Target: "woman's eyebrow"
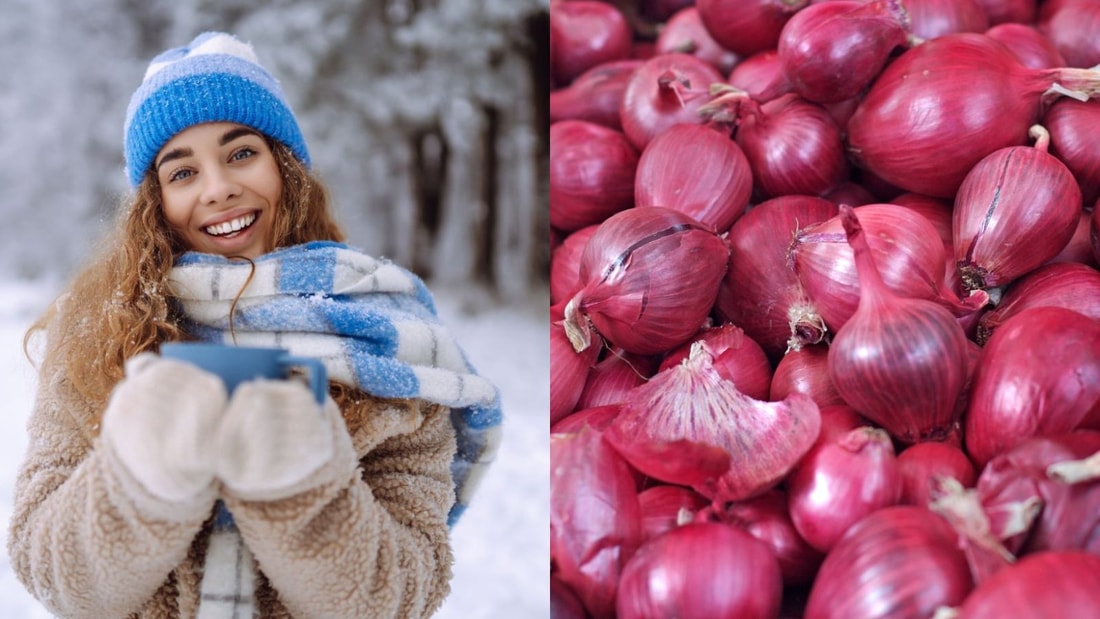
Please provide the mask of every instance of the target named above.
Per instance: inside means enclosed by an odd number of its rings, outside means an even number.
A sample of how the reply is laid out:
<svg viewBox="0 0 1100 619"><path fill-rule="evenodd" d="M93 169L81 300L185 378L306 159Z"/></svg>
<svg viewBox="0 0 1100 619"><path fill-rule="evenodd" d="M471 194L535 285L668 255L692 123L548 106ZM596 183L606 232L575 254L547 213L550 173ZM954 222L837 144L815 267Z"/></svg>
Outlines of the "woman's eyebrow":
<svg viewBox="0 0 1100 619"><path fill-rule="evenodd" d="M180 147L167 152L163 156L155 165L155 169L158 170L164 163L174 160L190 156L194 153L190 148Z"/></svg>
<svg viewBox="0 0 1100 619"><path fill-rule="evenodd" d="M219 145L223 146L241 137L248 135L253 135L258 137L262 137L259 132L247 127L237 127L227 131L219 140Z"/></svg>

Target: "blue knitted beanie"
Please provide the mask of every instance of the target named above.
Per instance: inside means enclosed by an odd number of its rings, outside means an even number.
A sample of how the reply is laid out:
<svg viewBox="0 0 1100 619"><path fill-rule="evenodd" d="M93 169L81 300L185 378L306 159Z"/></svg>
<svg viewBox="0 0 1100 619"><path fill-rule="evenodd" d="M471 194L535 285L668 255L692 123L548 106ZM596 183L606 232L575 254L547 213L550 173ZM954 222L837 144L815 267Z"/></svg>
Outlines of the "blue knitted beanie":
<svg viewBox="0 0 1100 619"><path fill-rule="evenodd" d="M138 186L161 148L179 132L191 126L207 122L234 122L248 126L286 145L305 166L311 165L308 150L294 115L276 79L260 65L251 45L225 33L207 32L198 36L186 46L167 50L153 59L129 104L124 129L126 172L132 186Z"/></svg>

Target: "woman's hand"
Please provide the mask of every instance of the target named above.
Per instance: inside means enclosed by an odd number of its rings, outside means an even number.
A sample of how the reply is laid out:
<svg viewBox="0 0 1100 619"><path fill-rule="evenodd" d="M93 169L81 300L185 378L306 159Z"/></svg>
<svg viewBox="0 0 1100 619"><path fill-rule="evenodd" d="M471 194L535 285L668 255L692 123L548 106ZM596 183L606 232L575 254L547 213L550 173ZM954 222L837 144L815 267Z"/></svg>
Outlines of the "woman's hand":
<svg viewBox="0 0 1100 619"><path fill-rule="evenodd" d="M246 500L277 500L304 490L299 485L333 458L335 451L332 424L340 415L325 414L309 388L296 380L257 380L240 384L234 392L221 424L217 442L217 475L231 492ZM330 398L326 405L332 407L337 406Z"/></svg>
<svg viewBox="0 0 1100 619"><path fill-rule="evenodd" d="M126 362L126 377L117 386L110 399L102 421L102 439L128 471L151 495L171 503L189 502L212 486L215 470L215 436L227 402L226 388L217 376L184 362L162 358L151 353L143 353Z"/></svg>

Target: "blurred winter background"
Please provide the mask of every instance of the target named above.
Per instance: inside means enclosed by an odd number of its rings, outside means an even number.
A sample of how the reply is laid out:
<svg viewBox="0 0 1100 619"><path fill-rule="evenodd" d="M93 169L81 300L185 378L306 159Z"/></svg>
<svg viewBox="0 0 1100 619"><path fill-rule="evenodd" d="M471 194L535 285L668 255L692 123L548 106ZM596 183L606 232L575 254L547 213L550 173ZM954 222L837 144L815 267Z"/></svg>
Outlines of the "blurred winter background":
<svg viewBox="0 0 1100 619"><path fill-rule="evenodd" d="M0 0L0 201L5 217L0 232L0 392L7 403L0 420L0 537L6 540L14 477L25 447L24 423L32 405L36 376L22 352L22 334L101 236L126 192L120 141L126 105L150 58L165 48L183 44L203 30L228 30L253 43L261 60L281 81L306 133L315 167L326 180L353 244L411 267L427 279L442 313L480 371L500 384L506 415L502 450L476 501L454 530L457 565L451 593L438 618L548 617L548 400L546 142L547 0L331 0L259 3L242 0L84 0L78 3ZM0 559L0 617L11 619L50 617L15 579L5 552Z"/></svg>

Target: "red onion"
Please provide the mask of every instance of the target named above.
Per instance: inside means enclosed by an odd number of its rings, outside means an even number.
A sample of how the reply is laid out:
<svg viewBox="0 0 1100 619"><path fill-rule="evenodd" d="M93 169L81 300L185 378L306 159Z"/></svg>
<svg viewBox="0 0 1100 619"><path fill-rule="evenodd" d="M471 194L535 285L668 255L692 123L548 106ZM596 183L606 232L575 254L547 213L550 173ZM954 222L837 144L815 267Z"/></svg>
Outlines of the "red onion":
<svg viewBox="0 0 1100 619"><path fill-rule="evenodd" d="M625 462L603 440L601 434L589 428L583 428L575 434L555 434L550 436L550 540L551 556L560 579L576 593L592 618L614 618L616 592L623 569L641 542L642 531L639 507L632 474Z"/></svg>
<svg viewBox="0 0 1100 619"><path fill-rule="evenodd" d="M621 403L628 392L635 387L644 383L654 373L655 365L650 359L616 350L607 355L590 369L576 407L582 409Z"/></svg>
<svg viewBox="0 0 1100 619"><path fill-rule="evenodd" d="M967 452L979 467L1004 450L1019 444L1030 436L1065 432L1081 427L1100 427L1100 322L1073 311L1058 307L1034 307L1020 312L1000 325L986 343L973 380L970 407L966 414L964 435Z"/></svg>
<svg viewBox="0 0 1100 619"><path fill-rule="evenodd" d="M644 539L648 540L692 520L696 513L709 505L710 501L690 488L667 484L660 484L645 489L637 495L640 506Z"/></svg>
<svg viewBox="0 0 1100 619"><path fill-rule="evenodd" d="M666 21L679 11L687 7L694 5L694 0L638 0L638 9L641 15L655 22L662 22Z"/></svg>
<svg viewBox="0 0 1100 619"><path fill-rule="evenodd" d="M708 102L710 85L723 82L723 76L710 64L692 55L680 53L654 55L635 71L624 92L620 112L620 118L624 132L637 149L642 150L651 139L672 125L679 123L701 123L698 108Z"/></svg>
<svg viewBox="0 0 1100 619"><path fill-rule="evenodd" d="M1090 219L1090 243L1092 248L1093 256L1096 262L1100 264L1100 201L1099 199L1093 209Z"/></svg>
<svg viewBox="0 0 1100 619"><path fill-rule="evenodd" d="M1029 23L1006 22L992 27L984 33L988 36L1003 43L1015 55L1022 65L1032 69L1048 69L1066 66L1065 60L1051 41L1036 28Z"/></svg>
<svg viewBox="0 0 1100 619"><path fill-rule="evenodd" d="M771 490L761 495L747 500L729 503L719 509L712 507L700 511L697 520L722 522L741 528L768 546L778 560L785 586L798 586L810 583L825 556L807 543L799 534L791 520L786 492L779 490Z"/></svg>
<svg viewBox="0 0 1100 619"><path fill-rule="evenodd" d="M712 65L723 75L728 75L739 59L737 55L717 43L703 25L698 9L693 6L687 6L670 17L662 26L656 39L656 52L660 54L671 53L685 53L693 55Z"/></svg>
<svg viewBox="0 0 1100 619"><path fill-rule="evenodd" d="M594 66L578 76L567 86L553 90L549 95L549 120L551 124L567 119L588 121L621 131L620 109L624 91L630 78L643 61L636 59L628 59L607 62Z"/></svg>
<svg viewBox="0 0 1100 619"><path fill-rule="evenodd" d="M574 0L569 2L556 2L551 5L549 14L551 36L550 65L552 77L560 84L567 84L586 70L605 62L629 58L632 35L630 27L621 11L614 5L602 2L583 0Z"/></svg>
<svg viewBox="0 0 1100 619"><path fill-rule="evenodd" d="M714 357L713 364L719 375L733 382L737 389L752 399L761 400L768 400L772 371L768 358L762 348L738 327L730 323L704 329L687 343L669 352L659 366L658 371L664 370L679 364L688 358L695 341L704 341Z"/></svg>
<svg viewBox="0 0 1100 619"><path fill-rule="evenodd" d="M957 316L967 316L975 313L989 300L985 292L961 300L945 284L946 259L941 238L929 220L911 209L892 204L868 204L853 209L867 233L866 237L880 275L888 290L900 296L936 301ZM830 329L839 331L856 311L861 291L861 283L840 215L806 228L798 234L790 249L790 255L795 271L814 306Z"/></svg>
<svg viewBox="0 0 1100 619"><path fill-rule="evenodd" d="M586 244L598 228L598 223L580 229L568 234L554 251L551 256L549 289L551 305L555 305L568 299L580 289L580 260Z"/></svg>
<svg viewBox="0 0 1100 619"><path fill-rule="evenodd" d="M623 571L617 605L618 619L647 619L659 617L676 617L680 619L713 619L721 617L737 617L741 619L773 619L778 616L782 592L782 581L778 563L770 549L747 533L733 526L711 522L687 523L645 543L630 560Z"/></svg>
<svg viewBox="0 0 1100 619"><path fill-rule="evenodd" d="M887 63L894 49L908 45L908 13L898 0L873 0L869 2L850 0L838 0L809 6L795 14L784 27L779 38L777 50L782 69L796 92L808 100L820 103L837 102L855 97L875 78Z"/></svg>
<svg viewBox="0 0 1100 619"><path fill-rule="evenodd" d="M765 102L792 91L791 86L780 64L778 53L775 49L768 49L754 54L742 60L731 70L727 83L732 86L748 93L750 97L760 102Z"/></svg>
<svg viewBox="0 0 1100 619"><path fill-rule="evenodd" d="M991 532L1003 539L1008 549L1022 556L1036 551L1077 549L1100 554L1100 462L1095 454L1100 453L1100 432L1082 430L1071 433L1032 437L996 456L983 468L976 485L976 492L991 523Z"/></svg>
<svg viewBox="0 0 1100 619"><path fill-rule="evenodd" d="M1070 67L1093 67L1100 64L1100 41L1096 35L1100 27L1100 3L1083 1L1081 2L1067 2L1060 6L1051 14L1039 22L1038 27L1051 40L1061 53Z"/></svg>
<svg viewBox="0 0 1100 619"><path fill-rule="evenodd" d="M584 386L589 370L596 362L602 346L597 344L579 352L574 349L561 322L550 321L550 424L554 423L573 412Z"/></svg>
<svg viewBox="0 0 1100 619"><path fill-rule="evenodd" d="M850 527L878 509L897 504L901 499L902 479L891 440L884 430L864 426L852 430L829 441L818 443L792 471L787 481L792 522L803 539L816 549L827 553Z"/></svg>
<svg viewBox="0 0 1100 619"><path fill-rule="evenodd" d="M1067 89L1095 93L1100 76L1096 71L1064 68L1037 70L1025 68L1003 44L979 33L961 33L942 36L906 50L883 69L848 122L848 148L856 163L904 190L952 199L966 174L981 159L999 148L1026 143L1028 128L1039 119L1041 95L1057 83Z"/></svg>
<svg viewBox="0 0 1100 619"><path fill-rule="evenodd" d="M550 126L549 188L550 198L550 224L560 230L568 232L601 222L613 214L633 206L635 175L640 155L622 132L589 122L577 120L564 120Z"/></svg>
<svg viewBox="0 0 1100 619"><path fill-rule="evenodd" d="M761 51L776 48L781 30L790 17L807 5L810 0L697 0L696 4L704 25L718 43L742 57L746 57Z"/></svg>
<svg viewBox="0 0 1100 619"><path fill-rule="evenodd" d="M967 351L966 336L950 312L937 303L923 299L899 297L886 288L878 271L865 234L853 209L842 205L840 209L846 234L853 251L860 281L860 300L856 312L838 332L830 347L828 359L829 373L837 390L848 404L903 443L912 443L944 436L951 431L957 420L956 402L966 380Z"/></svg>
<svg viewBox="0 0 1100 619"><path fill-rule="evenodd" d="M1046 263L1071 262L1096 268L1100 268L1093 255L1091 241L1091 211L1081 209L1077 226L1070 240L1060 253Z"/></svg>
<svg viewBox="0 0 1100 619"><path fill-rule="evenodd" d="M575 594L555 573L550 573L550 614L555 619L587 619L587 615L582 604Z"/></svg>
<svg viewBox="0 0 1100 619"><path fill-rule="evenodd" d="M953 606L962 602L973 586L966 558L957 545L957 533L944 519L926 508L900 505L878 510L852 527L827 556L820 569L811 590L804 619L865 619L893 617L930 617L940 606Z"/></svg>
<svg viewBox="0 0 1100 619"><path fill-rule="evenodd" d="M983 6L991 24L995 26L1007 22L1013 22L1023 24L1030 24L1036 22L1037 12L1037 0L980 0L980 4Z"/></svg>
<svg viewBox="0 0 1100 619"><path fill-rule="evenodd" d="M1006 289L1000 303L980 318L977 335L979 343L984 343L995 330L1007 320L1020 312L1033 307L1054 306L1072 310L1100 321L1100 271L1082 264L1066 262L1044 265L1017 280Z"/></svg>
<svg viewBox="0 0 1100 619"><path fill-rule="evenodd" d="M923 442L905 447L897 456L897 463L901 474L902 484L901 503L927 507L932 499L934 484L938 478L950 478L956 480L964 488L973 488L977 478L977 472L973 464L960 447L944 442Z"/></svg>
<svg viewBox="0 0 1100 619"><path fill-rule="evenodd" d="M712 500L738 500L758 494L775 486L807 451L818 435L820 424L819 408L806 396L794 393L782 402L763 402L747 397L714 369L712 354L704 342L696 342L688 359L681 364L660 372L647 383L630 392L617 417L605 431L605 436L635 468L661 481L689 486Z"/></svg>
<svg viewBox="0 0 1100 619"><path fill-rule="evenodd" d="M653 138L645 148L639 160L635 177L634 204L638 206L661 206L681 211L723 234L746 210L752 189L752 173L749 162L739 146L727 136L710 127L686 123L672 126Z"/></svg>
<svg viewBox="0 0 1100 619"><path fill-rule="evenodd" d="M878 202L877 198L867 189L861 185L853 181L845 181L833 189L823 194L824 198L836 204L846 204L852 206L858 206Z"/></svg>
<svg viewBox="0 0 1100 619"><path fill-rule="evenodd" d="M728 247L714 232L681 212L661 207L635 207L616 214L604 221L590 240L581 259L580 274L583 287L568 302L565 309L565 328L575 349L581 351L590 345L594 329L614 345L632 353L643 355L662 353L685 342L701 328L713 304L728 262ZM685 264L694 265L690 270L682 269Z"/></svg>
<svg viewBox="0 0 1100 619"><path fill-rule="evenodd" d="M1083 102L1071 99L1059 99L1052 104L1043 117L1043 123L1050 135L1050 152L1065 164L1079 184L1081 191L1083 204L1088 205L1095 203L1100 196L1100 152L1095 141L1087 137L1100 123L1100 102L1093 101Z"/></svg>
<svg viewBox="0 0 1100 619"><path fill-rule="evenodd" d="M735 222L729 231L727 239L730 247L729 269L720 287L715 306L717 315L739 326L755 341L763 347L772 361L777 362L788 348L797 349L803 345L821 342L825 335L825 324L812 304L795 272L787 266L789 244L800 229L833 216L838 211L835 204L821 198L791 195L772 199L758 204Z"/></svg>
<svg viewBox="0 0 1100 619"><path fill-rule="evenodd" d="M934 226L944 246L947 256L953 255L953 238L952 234L953 216L953 202L943 199L910 192L892 198L889 203L905 207L922 215ZM954 272L954 264L949 264L950 270Z"/></svg>
<svg viewBox="0 0 1100 619"><path fill-rule="evenodd" d="M598 431L604 430L618 413L621 407L617 405L607 405L584 409L578 409L550 425L550 433L576 433L583 427L587 425Z"/></svg>
<svg viewBox="0 0 1100 619"><path fill-rule="evenodd" d="M1014 565L999 572L975 588L958 609L955 619L1048 619L1056 617L1075 618L1095 617L1100 604L1100 555L1075 551L1049 551L1023 557Z"/></svg>
<svg viewBox="0 0 1100 619"><path fill-rule="evenodd" d="M908 11L912 34L924 40L928 40L954 33L967 32L982 33L990 27L990 21L980 0L903 0L904 6Z"/></svg>
<svg viewBox="0 0 1100 619"><path fill-rule="evenodd" d="M699 111L712 118L729 121L736 125L735 139L749 161L752 171L754 192L764 198L795 194L820 195L834 188L848 177L848 167L839 127L826 109L793 93L786 94L761 104L750 98L746 93L731 88L727 93L717 97Z"/></svg>
<svg viewBox="0 0 1100 619"><path fill-rule="evenodd" d="M965 288L973 290L1002 286L1053 258L1068 244L1078 224L1081 205L1081 192L1068 168L1055 157L1046 152L1049 137L1045 129L1037 125L1031 129L1037 141L1034 147L1016 146L1002 148L982 158L965 177L955 198L953 229L956 267Z"/></svg>
<svg viewBox="0 0 1100 619"><path fill-rule="evenodd" d="M777 364L773 375L768 399L775 402L784 399L791 393L802 393L812 398L824 412L825 407L844 403L828 375L827 364L828 347L824 344L802 346L788 351Z"/></svg>

